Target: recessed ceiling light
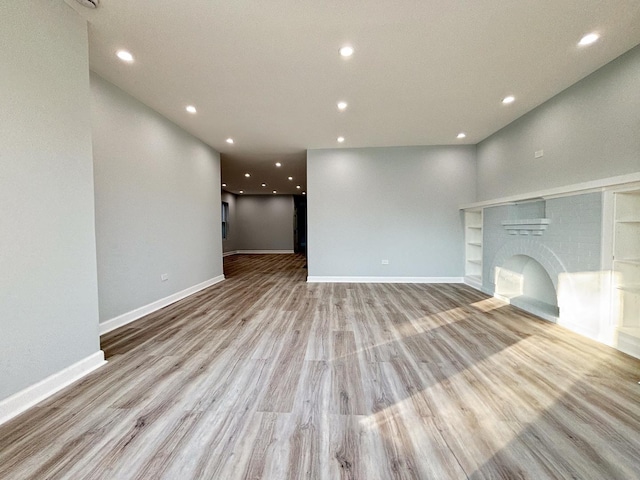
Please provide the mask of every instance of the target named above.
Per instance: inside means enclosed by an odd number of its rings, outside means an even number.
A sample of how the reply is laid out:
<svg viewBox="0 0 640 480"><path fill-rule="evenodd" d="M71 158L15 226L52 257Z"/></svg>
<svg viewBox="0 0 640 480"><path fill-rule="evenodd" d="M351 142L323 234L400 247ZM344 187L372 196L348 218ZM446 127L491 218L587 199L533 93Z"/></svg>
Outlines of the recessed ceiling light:
<svg viewBox="0 0 640 480"><path fill-rule="evenodd" d="M292 181L293 179L292 175L291 177L290 175L288 178L289 181Z"/></svg>
<svg viewBox="0 0 640 480"><path fill-rule="evenodd" d="M306 192L302 192L302 195L306 195Z"/></svg>
<svg viewBox="0 0 640 480"><path fill-rule="evenodd" d="M283 165L279 162L278 162L276 163L275 164L276 167L280 167Z"/></svg>
<svg viewBox="0 0 640 480"><path fill-rule="evenodd" d="M272 193L275 194L278 192L275 190L274 189Z"/></svg>
<svg viewBox="0 0 640 480"><path fill-rule="evenodd" d="M266 183L262 183L261 185L262 187L266 187L268 185Z"/></svg>
<svg viewBox="0 0 640 480"><path fill-rule="evenodd" d="M298 185L297 184L296 189L301 189L301 187L302 186Z"/></svg>
<svg viewBox="0 0 640 480"><path fill-rule="evenodd" d="M344 111L347 107L348 106L347 102L341 101L337 103L337 106L339 110Z"/></svg>
<svg viewBox="0 0 640 480"><path fill-rule="evenodd" d="M462 139L466 138L466 134L464 132L460 132L457 136L458 139Z"/></svg>
<svg viewBox="0 0 640 480"><path fill-rule="evenodd" d="M239 193L242 194L245 192L242 190L240 190Z"/></svg>
<svg viewBox="0 0 640 480"><path fill-rule="evenodd" d="M198 113L197 112L196 107L192 105L188 105L185 109L186 109L186 111L192 114Z"/></svg>
<svg viewBox="0 0 640 480"><path fill-rule="evenodd" d="M250 173L245 173L244 176L248 178L249 176L250 178Z"/></svg>
<svg viewBox="0 0 640 480"><path fill-rule="evenodd" d="M116 54L118 58L119 58L123 61L130 63L134 61L133 55L129 52L125 50L118 50Z"/></svg>
<svg viewBox="0 0 640 480"><path fill-rule="evenodd" d="M578 44L580 46L585 46L590 45L596 42L600 37L600 35L596 33L590 33L582 37Z"/></svg>
<svg viewBox="0 0 640 480"><path fill-rule="evenodd" d="M80 4L86 7L94 9L98 7L99 3L100 3L99 0L77 0Z"/></svg>
<svg viewBox="0 0 640 480"><path fill-rule="evenodd" d="M341 136L337 138L337 140L339 143L343 143L345 140L345 138Z"/></svg>
<svg viewBox="0 0 640 480"><path fill-rule="evenodd" d="M222 183L222 187L226 187L228 185L226 183Z"/></svg>
<svg viewBox="0 0 640 480"><path fill-rule="evenodd" d="M514 102L515 101L515 97L510 95L504 98L503 97L502 103L505 104L509 104Z"/></svg>
<svg viewBox="0 0 640 480"><path fill-rule="evenodd" d="M344 45L346 46L341 47L339 51L340 55L343 57L349 57L354 54L354 48L348 45Z"/></svg>
<svg viewBox="0 0 640 480"><path fill-rule="evenodd" d="M231 138L227 138L226 141L226 143L231 144L235 143L233 142L235 141Z"/></svg>

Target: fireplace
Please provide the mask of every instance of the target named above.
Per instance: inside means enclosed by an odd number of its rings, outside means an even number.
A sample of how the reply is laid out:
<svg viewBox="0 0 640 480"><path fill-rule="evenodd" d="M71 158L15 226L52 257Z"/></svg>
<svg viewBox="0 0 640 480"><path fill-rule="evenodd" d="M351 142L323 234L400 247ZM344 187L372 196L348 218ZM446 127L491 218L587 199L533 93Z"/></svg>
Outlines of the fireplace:
<svg viewBox="0 0 640 480"><path fill-rule="evenodd" d="M484 208L483 214L483 256L482 291L504 299L516 306L547 320L559 323L589 336L595 336L602 306L590 304L594 298L592 290L584 288L585 278L600 285L602 235L602 194L598 192L550 199L538 199ZM595 312L585 316L582 307L587 303Z"/></svg>
<svg viewBox="0 0 640 480"><path fill-rule="evenodd" d="M495 268L495 296L508 300L511 304L535 314L547 320L557 322L559 315L558 301L556 289L550 276L542 265L532 257L520 254L512 256L501 266Z"/></svg>
<svg viewBox="0 0 640 480"><path fill-rule="evenodd" d="M570 190L541 192L542 197L525 200L504 199L465 206L465 283L541 317L640 358L640 183L637 175L626 183L615 183L617 177L597 188L590 184L588 188Z"/></svg>

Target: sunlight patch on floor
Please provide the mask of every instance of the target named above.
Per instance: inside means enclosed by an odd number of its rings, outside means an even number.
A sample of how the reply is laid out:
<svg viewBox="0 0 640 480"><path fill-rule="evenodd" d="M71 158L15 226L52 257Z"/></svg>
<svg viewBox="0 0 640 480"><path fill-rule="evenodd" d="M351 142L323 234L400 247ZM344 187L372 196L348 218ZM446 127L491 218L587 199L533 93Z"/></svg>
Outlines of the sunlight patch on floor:
<svg viewBox="0 0 640 480"><path fill-rule="evenodd" d="M541 357L546 354L535 341L535 337L525 338L475 363L470 367L449 376L444 380L408 395L389 406L360 420L360 424L364 429L375 431L377 435L389 435L388 441L393 442L398 440L390 434L398 428L397 423L404 423L407 429L411 430L411 422L430 422L429 418L425 418L416 413L422 409L428 409L433 402L433 410L440 414L431 420L451 431L451 437L458 437L461 432L467 432L472 444L474 439L484 439L472 456L478 467L489 461L518 438L529 426L539 418L539 412L550 409L584 377L574 378L569 377L555 378L556 382L553 392L546 390L531 392L535 397L535 404L508 405L503 408L486 408L492 402L503 403L499 391L490 397L484 396L475 390L468 377L486 377L494 370L496 364L514 365L522 360L523 353ZM407 390L398 391L397 385L393 397L401 397L407 394ZM451 397L451 403L446 402L447 397ZM509 388L514 388L514 384L510 384ZM488 379L482 378L483 383Z"/></svg>
<svg viewBox="0 0 640 480"><path fill-rule="evenodd" d="M500 299L493 297L470 304L470 306L479 310L486 313L503 307L508 305L508 303Z"/></svg>

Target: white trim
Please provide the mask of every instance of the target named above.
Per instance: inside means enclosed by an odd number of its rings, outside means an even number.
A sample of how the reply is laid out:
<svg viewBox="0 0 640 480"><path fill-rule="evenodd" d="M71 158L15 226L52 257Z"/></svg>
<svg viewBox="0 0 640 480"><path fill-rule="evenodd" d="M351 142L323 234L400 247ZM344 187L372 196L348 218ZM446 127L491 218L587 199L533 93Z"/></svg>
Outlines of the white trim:
<svg viewBox="0 0 640 480"><path fill-rule="evenodd" d="M463 277L383 277L353 276L307 276L307 283L463 283Z"/></svg>
<svg viewBox="0 0 640 480"><path fill-rule="evenodd" d="M224 275L220 275L211 279L146 305L121 315L105 321L99 324L99 334L103 335L115 329L130 323L158 310L178 301L208 287L218 283L225 279Z"/></svg>
<svg viewBox="0 0 640 480"><path fill-rule="evenodd" d="M16 393L0 402L0 424L3 424L33 406L107 363L104 359L104 354L101 349L93 354L71 365Z"/></svg>
<svg viewBox="0 0 640 480"><path fill-rule="evenodd" d="M223 253L223 257L225 257L233 255L238 254L238 252L237 250L233 250L231 251L225 252Z"/></svg>
<svg viewBox="0 0 640 480"><path fill-rule="evenodd" d="M506 303L510 305L511 304L511 300L510 298L494 292L493 297Z"/></svg>
<svg viewBox="0 0 640 480"><path fill-rule="evenodd" d="M628 332L625 332L624 328L618 330L617 335L617 341L614 347L626 354L640 359L640 338Z"/></svg>
<svg viewBox="0 0 640 480"><path fill-rule="evenodd" d="M640 181L640 173L633 173L624 175L575 184L543 190L526 193L463 205L459 207L460 210L475 209L511 203L530 199L539 198L561 197L571 195L578 193L587 193L590 191L600 191L605 188L619 186Z"/></svg>
<svg viewBox="0 0 640 480"><path fill-rule="evenodd" d="M465 276L463 280L463 283L477 290L482 291L482 283L467 276Z"/></svg>
<svg viewBox="0 0 640 480"><path fill-rule="evenodd" d="M294 250L238 250L234 252L237 254L291 254L295 253Z"/></svg>

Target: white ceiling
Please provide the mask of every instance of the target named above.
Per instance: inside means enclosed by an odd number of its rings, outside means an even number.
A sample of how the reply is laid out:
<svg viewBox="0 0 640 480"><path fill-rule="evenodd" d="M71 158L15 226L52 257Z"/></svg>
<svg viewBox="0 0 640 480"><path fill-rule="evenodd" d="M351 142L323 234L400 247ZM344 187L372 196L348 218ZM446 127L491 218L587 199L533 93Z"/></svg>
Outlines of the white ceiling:
<svg viewBox="0 0 640 480"><path fill-rule="evenodd" d="M475 144L626 51L640 43L640 0L270 0L261 2L245 0L102 0L97 10L88 9L71 0L65 1L89 21L90 68L221 152L223 178L232 192L265 193L259 183L268 182L267 192L298 193L294 185L305 187L305 149L317 148L414 145ZM601 34L601 40L592 46L579 48L576 43L584 34L595 31ZM124 64L114 54L123 47L135 56L134 64ZM353 57L344 60L337 52L346 43L356 48ZM513 93L517 100L509 106L501 105L501 98ZM345 112L337 112L336 101L345 100L349 105ZM184 111L188 103L197 106L196 116ZM462 130L468 135L463 141L455 138ZM340 134L347 140L341 145L335 140ZM229 136L235 140L234 146L224 142ZM273 165L278 160L284 164L279 170Z"/></svg>

